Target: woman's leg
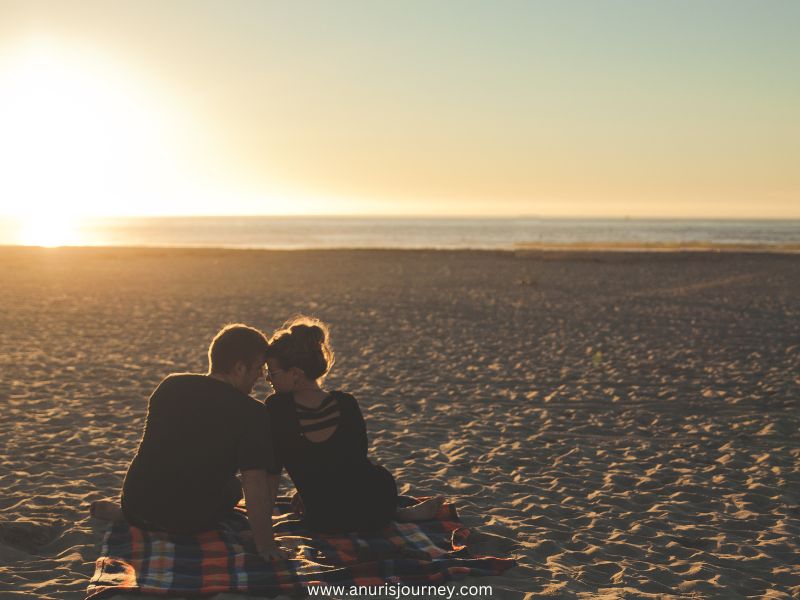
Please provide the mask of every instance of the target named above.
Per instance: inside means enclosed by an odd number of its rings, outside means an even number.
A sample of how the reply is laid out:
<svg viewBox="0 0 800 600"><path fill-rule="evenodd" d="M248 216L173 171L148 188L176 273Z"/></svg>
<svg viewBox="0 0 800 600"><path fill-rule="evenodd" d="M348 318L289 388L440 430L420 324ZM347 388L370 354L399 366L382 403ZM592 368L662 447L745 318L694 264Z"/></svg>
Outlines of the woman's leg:
<svg viewBox="0 0 800 600"><path fill-rule="evenodd" d="M376 495L369 508L363 509L364 514L373 513L372 517L375 528L383 527L391 520L406 522L421 521L433 519L436 515L444 502L444 498L439 496L431 498L410 507L401 508L397 507L398 492L396 483L391 473L384 467L376 466L373 473Z"/></svg>
<svg viewBox="0 0 800 600"><path fill-rule="evenodd" d="M396 512L396 520L403 522L410 522L428 520L433 519L436 515L444 502L444 497L438 496L426 500L410 507L398 508Z"/></svg>

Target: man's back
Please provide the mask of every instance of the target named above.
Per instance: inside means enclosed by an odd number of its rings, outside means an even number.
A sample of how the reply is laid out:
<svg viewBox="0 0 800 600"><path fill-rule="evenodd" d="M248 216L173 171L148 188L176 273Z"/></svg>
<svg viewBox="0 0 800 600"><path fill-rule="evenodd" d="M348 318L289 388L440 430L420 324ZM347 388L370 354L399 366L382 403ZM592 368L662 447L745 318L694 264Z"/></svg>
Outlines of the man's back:
<svg viewBox="0 0 800 600"><path fill-rule="evenodd" d="M266 439L267 417L264 405L227 383L205 375L181 374L168 376L157 388L150 398L144 434L123 486L122 508L128 521L145 528L192 532L210 528L230 509L233 494L240 498L241 490L235 478L236 470L272 468L271 444Z"/></svg>

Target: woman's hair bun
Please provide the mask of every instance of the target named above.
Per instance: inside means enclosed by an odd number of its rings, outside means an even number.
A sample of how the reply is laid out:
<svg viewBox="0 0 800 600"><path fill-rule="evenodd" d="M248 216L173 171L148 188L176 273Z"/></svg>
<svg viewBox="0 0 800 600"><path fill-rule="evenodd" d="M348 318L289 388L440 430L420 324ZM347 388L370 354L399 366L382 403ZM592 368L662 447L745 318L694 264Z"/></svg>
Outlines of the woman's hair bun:
<svg viewBox="0 0 800 600"><path fill-rule="evenodd" d="M299 339L303 339L316 344L324 344L327 336L327 331L318 325L316 324L310 325L304 322L297 324L291 325L289 329L291 335L296 335Z"/></svg>
<svg viewBox="0 0 800 600"><path fill-rule="evenodd" d="M301 315L288 320L281 329L275 332L270 341L270 347L267 356L278 360L283 369L300 368L309 379L316 380L326 375L334 364L334 353L330 344L328 328L326 324L317 318Z"/></svg>

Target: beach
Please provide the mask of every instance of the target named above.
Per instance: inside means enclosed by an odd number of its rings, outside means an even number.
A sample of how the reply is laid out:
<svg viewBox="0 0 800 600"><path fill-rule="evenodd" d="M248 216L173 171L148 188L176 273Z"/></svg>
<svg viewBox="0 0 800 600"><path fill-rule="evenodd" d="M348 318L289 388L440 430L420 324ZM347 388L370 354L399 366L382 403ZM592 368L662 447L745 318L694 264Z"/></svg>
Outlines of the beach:
<svg viewBox="0 0 800 600"><path fill-rule="evenodd" d="M493 587L492 598L798 598L800 590L800 256L780 253L692 252L337 250L281 251L258 250L1 247L0 252L0 419L0 598L82 600L100 550L105 524L88 517L89 502L116 495L140 438L149 394L163 377L173 372L206 372L208 341L225 323L245 322L269 333L294 313L312 314L330 323L337 362L325 385L357 396L367 423L372 457L395 473L402 494L447 496L475 532L476 551L518 559L518 566L497 577L468 580ZM268 392L263 381L253 394L262 399Z"/></svg>

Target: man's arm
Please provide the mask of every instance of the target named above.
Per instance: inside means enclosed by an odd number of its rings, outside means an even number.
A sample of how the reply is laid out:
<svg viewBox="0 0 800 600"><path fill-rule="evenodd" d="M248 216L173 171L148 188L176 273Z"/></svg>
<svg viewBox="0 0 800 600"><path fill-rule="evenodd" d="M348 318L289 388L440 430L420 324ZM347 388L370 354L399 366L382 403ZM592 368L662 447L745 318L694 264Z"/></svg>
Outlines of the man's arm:
<svg viewBox="0 0 800 600"><path fill-rule="evenodd" d="M267 480L267 485L268 493L270 500L272 508L276 500L279 488L280 478L280 474L275 474L267 472L266 474Z"/></svg>
<svg viewBox="0 0 800 600"><path fill-rule="evenodd" d="M248 518L259 554L267 560L278 560L285 559L286 555L278 548L275 542L271 523L274 498L277 488L273 491L273 485L268 480L267 472L260 469L251 469L242 472L242 484L247 507Z"/></svg>

